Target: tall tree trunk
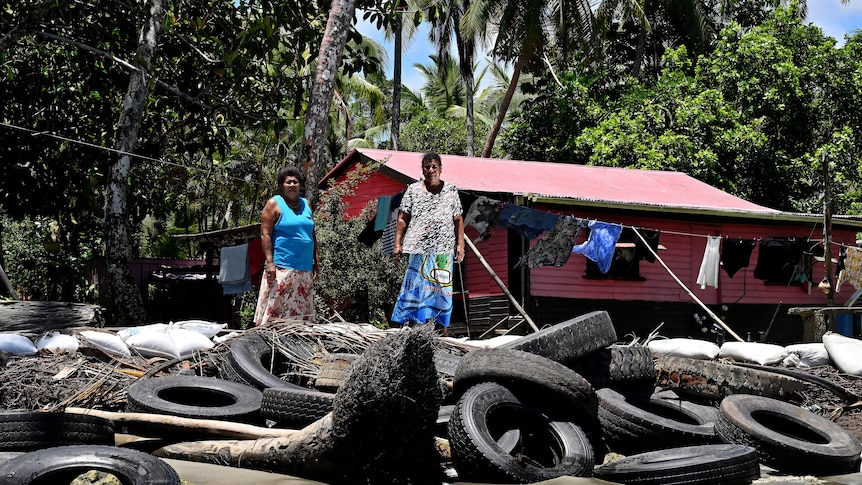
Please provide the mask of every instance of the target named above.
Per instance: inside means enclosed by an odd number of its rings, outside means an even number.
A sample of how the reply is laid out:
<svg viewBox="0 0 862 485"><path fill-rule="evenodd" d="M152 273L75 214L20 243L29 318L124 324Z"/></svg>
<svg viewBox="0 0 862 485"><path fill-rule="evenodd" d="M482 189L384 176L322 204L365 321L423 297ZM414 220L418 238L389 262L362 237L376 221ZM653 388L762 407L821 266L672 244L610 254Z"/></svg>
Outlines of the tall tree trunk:
<svg viewBox="0 0 862 485"><path fill-rule="evenodd" d="M141 295L133 279L130 266L132 245L128 209L128 179L131 166L131 158L129 153L133 153L148 96L148 74L156 53L163 26L165 11L163 0L151 0L149 14L140 33L135 61L137 69L131 73L128 89L123 101L123 107L119 120L115 147L121 154L110 169L105 192L106 257L109 294L115 318L127 324L135 325L145 322L146 316Z"/></svg>
<svg viewBox="0 0 862 485"><path fill-rule="evenodd" d="M497 135L498 135L512 99L518 83L520 74L522 70L527 57L526 51L522 51L514 67L510 83L499 110L493 126L484 147L482 157L486 158L490 157Z"/></svg>
<svg viewBox="0 0 862 485"><path fill-rule="evenodd" d="M325 149L325 141L328 119L340 62L346 40L354 16L355 0L333 0L317 61L306 118L302 147L299 160L306 179L306 196L312 203L316 203L318 173Z"/></svg>
<svg viewBox="0 0 862 485"><path fill-rule="evenodd" d="M465 118L466 134L466 154L471 157L474 156L475 134L474 107L475 84L474 75L474 67L475 41L473 38L465 39L459 28L462 17L461 12L466 12L469 7L470 0L464 0L462 10L455 15L453 19L455 40L459 56L459 71L467 93L465 102L466 114Z"/></svg>
<svg viewBox="0 0 862 485"><path fill-rule="evenodd" d="M394 28L394 59L393 82L392 105L391 133L392 149L399 150L400 127L401 90L402 78L402 60L403 38L403 28L402 13L399 11L396 16Z"/></svg>

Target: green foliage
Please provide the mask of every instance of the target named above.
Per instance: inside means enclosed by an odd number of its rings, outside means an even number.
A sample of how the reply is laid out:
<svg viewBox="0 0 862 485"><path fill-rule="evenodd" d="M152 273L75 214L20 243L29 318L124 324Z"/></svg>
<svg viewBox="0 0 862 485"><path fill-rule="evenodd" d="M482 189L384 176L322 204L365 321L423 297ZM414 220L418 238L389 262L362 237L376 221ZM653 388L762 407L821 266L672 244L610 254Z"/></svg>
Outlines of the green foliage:
<svg viewBox="0 0 862 485"><path fill-rule="evenodd" d="M352 173L345 180L336 184L323 194L315 211L315 228L321 260L321 272L315 286L316 307L320 317L331 319L339 317L332 315L334 309L347 321L371 323L380 326L386 326L399 290L406 268L405 264L388 255L381 254L380 240L369 247L360 242L358 237L364 228L367 220L376 212L376 200L363 209L361 217L349 218L345 216L346 207L341 197L350 196L359 182L368 176L370 169L366 168Z"/></svg>
<svg viewBox="0 0 862 485"><path fill-rule="evenodd" d="M436 114L429 111L420 111L401 127L400 149L407 151L421 152L434 151L442 154L459 155L466 155L466 127L464 118L449 117ZM484 140L488 135L490 128L486 125L475 123L475 140ZM498 157L503 157L503 149L496 146L491 156Z"/></svg>
<svg viewBox="0 0 862 485"><path fill-rule="evenodd" d="M586 87L576 79L566 79L563 89L553 85L547 85L541 88L539 95L522 103L520 116L513 120L508 130L501 139L501 147L509 157L516 159L561 162L583 162L580 152L575 144L576 137L587 127L595 126L603 110L588 92Z"/></svg>
<svg viewBox="0 0 862 485"><path fill-rule="evenodd" d="M509 156L623 167L680 171L761 205L788 211L818 212L822 210L823 164L828 162L834 213L858 212L860 163L862 151L862 34L851 35L841 49L817 27L802 24L797 4L772 11L764 24L745 28L734 22L721 32L713 52L692 60L685 48L667 50L655 79L628 79L615 85L624 87L619 97L605 97L611 84L601 79L578 90L563 76L566 88L551 87L530 104L513 124L505 145Z"/></svg>
<svg viewBox="0 0 862 485"><path fill-rule="evenodd" d="M0 261L19 297L23 299L88 302L95 303L95 287L89 283L90 261L96 249L90 242L77 240L74 233L67 233L57 221L42 217L26 218L18 221L0 213ZM7 291L0 286L0 294L6 295Z"/></svg>

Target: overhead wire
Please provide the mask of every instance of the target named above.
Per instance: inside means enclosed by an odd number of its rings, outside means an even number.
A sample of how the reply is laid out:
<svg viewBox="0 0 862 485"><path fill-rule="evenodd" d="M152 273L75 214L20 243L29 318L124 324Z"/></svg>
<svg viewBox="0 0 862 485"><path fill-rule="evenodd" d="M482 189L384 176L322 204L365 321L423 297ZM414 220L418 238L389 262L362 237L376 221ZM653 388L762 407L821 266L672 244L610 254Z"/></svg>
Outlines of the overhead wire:
<svg viewBox="0 0 862 485"><path fill-rule="evenodd" d="M0 126L29 133L33 136L39 136L51 138L116 154L134 157L139 159L199 172L206 174L234 180L246 184L263 186L264 184L258 183L241 178L223 174L214 171L196 167L191 167L159 158L150 157L145 155L125 151L71 138L48 131L41 131L29 128L19 126L4 122L0 122Z"/></svg>

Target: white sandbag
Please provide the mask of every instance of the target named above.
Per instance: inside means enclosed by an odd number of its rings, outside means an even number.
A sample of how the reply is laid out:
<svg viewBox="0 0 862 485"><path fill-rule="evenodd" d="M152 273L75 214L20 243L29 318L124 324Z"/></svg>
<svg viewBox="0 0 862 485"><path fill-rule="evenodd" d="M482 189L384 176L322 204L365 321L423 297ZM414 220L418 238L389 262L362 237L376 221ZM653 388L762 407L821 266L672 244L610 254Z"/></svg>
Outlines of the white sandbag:
<svg viewBox="0 0 862 485"><path fill-rule="evenodd" d="M787 355L785 348L779 345L756 342L741 342L733 341L726 342L720 347L719 358L729 358L741 362L755 363L762 365L776 364L782 361Z"/></svg>
<svg viewBox="0 0 862 485"><path fill-rule="evenodd" d="M128 347L119 336L113 333L86 330L79 333L84 337L88 344L100 349L112 356L122 358L127 358L132 357Z"/></svg>
<svg viewBox="0 0 862 485"><path fill-rule="evenodd" d="M173 322L172 328L177 328L195 331L203 335L208 338L212 338L228 326L226 323L221 324L214 322L202 320L185 320L181 321Z"/></svg>
<svg viewBox="0 0 862 485"><path fill-rule="evenodd" d="M128 347L135 350L145 357L162 357L170 359L175 359L179 357L179 351L176 344L168 332L161 332L153 331L151 332L142 332L131 335L124 341Z"/></svg>
<svg viewBox="0 0 862 485"><path fill-rule="evenodd" d="M796 344L784 346L788 354L794 354L798 356L802 364L813 367L830 364L830 358L825 346L823 343L807 343L803 344Z"/></svg>
<svg viewBox="0 0 862 485"><path fill-rule="evenodd" d="M832 332L827 332L822 338L823 343L828 353L829 357L834 364L836 368L845 373L855 375L862 375L862 361L859 357L862 353L862 341Z"/></svg>
<svg viewBox="0 0 862 485"><path fill-rule="evenodd" d="M49 332L37 338L35 345L38 350L42 350L45 349L60 353L66 352L71 353L77 352L79 345L78 339L71 335L59 333L60 332Z"/></svg>
<svg viewBox="0 0 862 485"><path fill-rule="evenodd" d="M125 342L130 336L145 333L152 333L156 332L161 333L165 333L169 330L170 326L164 323L156 323L152 324L126 328L116 333Z"/></svg>
<svg viewBox="0 0 862 485"><path fill-rule="evenodd" d="M188 358L192 356L195 351L209 349L214 346L214 342L204 335L195 331L182 328L174 328L167 332L175 344L179 358Z"/></svg>
<svg viewBox="0 0 862 485"><path fill-rule="evenodd" d="M1 350L13 355L32 355L38 352L38 350L31 340L23 335L13 334L0 334L0 350Z"/></svg>
<svg viewBox="0 0 862 485"><path fill-rule="evenodd" d="M231 333L225 335L221 335L213 337L213 341L217 344L219 344L229 340L236 337L240 335L240 333L236 332L229 332Z"/></svg>
<svg viewBox="0 0 862 485"><path fill-rule="evenodd" d="M707 360L714 359L719 355L720 349L716 344L708 341L702 340L683 338L671 338L667 339L653 339L646 345L653 354Z"/></svg>

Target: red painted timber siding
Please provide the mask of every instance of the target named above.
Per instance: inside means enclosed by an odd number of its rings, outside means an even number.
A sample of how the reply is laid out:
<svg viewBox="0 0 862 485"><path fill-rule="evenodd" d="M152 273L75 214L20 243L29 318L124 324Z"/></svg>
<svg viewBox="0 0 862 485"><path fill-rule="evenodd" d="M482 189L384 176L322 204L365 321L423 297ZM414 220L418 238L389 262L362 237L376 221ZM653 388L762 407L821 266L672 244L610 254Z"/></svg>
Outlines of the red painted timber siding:
<svg viewBox="0 0 862 485"><path fill-rule="evenodd" d="M348 204L345 216L351 218L359 216L369 202L376 201L378 197L395 195L405 189L405 185L398 182L375 171L371 174L367 180L363 182L356 189L354 195L343 197L344 202ZM338 183L344 182L345 177L339 177Z"/></svg>
<svg viewBox="0 0 862 485"><path fill-rule="evenodd" d="M661 230L659 243L668 249L659 251L659 256L680 280L705 304L739 303L744 304L774 304L781 302L789 306L825 304L825 297L814 287L809 295L799 285L766 284L752 275L758 258L758 248L753 251L748 267L740 270L731 278L721 269L718 289L708 287L702 290L696 282L707 241L706 237L692 236L686 234L750 238L791 237L816 239L822 237L822 225L814 229L789 226L761 226L750 224L734 224L674 221L626 216L603 216L595 214L577 213L579 217ZM537 296L605 300L693 302L686 292L659 263L640 262L640 274L646 281L597 280L584 278L586 257L574 253L567 264L560 268L544 267L531 270L531 294ZM835 230L833 242L855 245L855 233L845 230ZM814 283L818 283L825 273L823 263L815 263L813 270ZM844 290L836 295L836 302L843 302L842 295L850 296L854 289L845 284ZM838 246L833 246L833 257L837 256ZM586 238L582 232L579 242Z"/></svg>
<svg viewBox="0 0 862 485"><path fill-rule="evenodd" d="M476 248L504 284L508 285L508 239L503 228L497 228L498 233L487 240L475 243ZM471 298L479 297L504 295L504 293L471 250L467 247L465 260L467 265L467 288ZM465 230L465 236L473 241L478 235L478 231L468 226Z"/></svg>

